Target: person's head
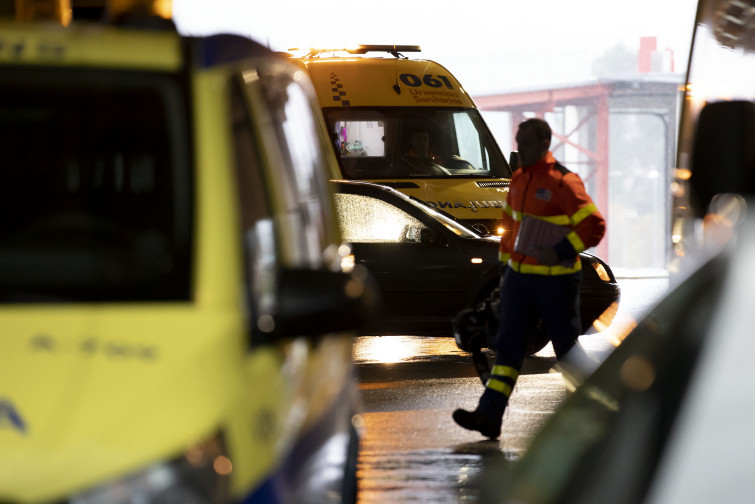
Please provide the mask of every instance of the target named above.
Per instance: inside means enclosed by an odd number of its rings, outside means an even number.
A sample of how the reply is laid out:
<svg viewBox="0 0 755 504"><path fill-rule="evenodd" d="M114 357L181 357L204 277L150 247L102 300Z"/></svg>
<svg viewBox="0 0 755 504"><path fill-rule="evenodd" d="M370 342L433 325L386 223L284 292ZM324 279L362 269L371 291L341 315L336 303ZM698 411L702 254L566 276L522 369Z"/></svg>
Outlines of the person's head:
<svg viewBox="0 0 755 504"><path fill-rule="evenodd" d="M421 158L429 157L430 153L430 136L427 130L420 128L415 128L409 131L409 145L414 154Z"/></svg>
<svg viewBox="0 0 755 504"><path fill-rule="evenodd" d="M551 129L546 121L538 118L531 118L520 123L517 131L516 138L520 166L528 166L533 164L545 157L550 146L552 133Z"/></svg>

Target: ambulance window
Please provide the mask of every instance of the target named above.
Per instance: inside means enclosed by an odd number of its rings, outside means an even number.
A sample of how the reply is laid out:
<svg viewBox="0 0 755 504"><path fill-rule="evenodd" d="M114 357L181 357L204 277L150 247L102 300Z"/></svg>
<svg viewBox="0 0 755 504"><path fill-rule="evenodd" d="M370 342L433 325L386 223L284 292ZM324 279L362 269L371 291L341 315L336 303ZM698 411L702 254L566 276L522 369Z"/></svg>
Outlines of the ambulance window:
<svg viewBox="0 0 755 504"><path fill-rule="evenodd" d="M465 112L453 113L455 130L460 157L465 159L478 169L483 169L490 165L488 162L483 163L481 148L480 134L469 116Z"/></svg>
<svg viewBox="0 0 755 504"><path fill-rule="evenodd" d="M0 299L7 302L50 301L60 302L93 301L186 300L191 298L192 179L189 118L185 112L184 88L179 81L163 76L127 72L54 70L46 69L8 70L0 72L0 275L3 279Z"/></svg>
<svg viewBox="0 0 755 504"><path fill-rule="evenodd" d="M421 231L425 226L418 220L402 210L386 202L376 198L357 194L337 193L335 197L336 209L343 238L348 243L397 243L402 242L419 243Z"/></svg>
<svg viewBox="0 0 755 504"><path fill-rule="evenodd" d="M325 252L329 245L337 241L337 230L329 224L334 215L330 206L330 195L326 186L329 169L324 149L326 144L320 136L315 114L317 109L313 99L314 93L308 80L303 72L291 73L289 65L276 63L263 66L259 72L259 80L250 82L250 86L259 81L265 104L271 117L268 125L272 131L271 141L267 141L265 147L273 164L275 183L273 189L276 195L276 217L280 215L281 233L280 255L285 264L316 267L322 263Z"/></svg>
<svg viewBox="0 0 755 504"><path fill-rule="evenodd" d="M336 121L334 126L337 137L337 145L340 156L345 157L363 156L370 157L381 157L385 156L385 122L377 120L349 120L347 121Z"/></svg>

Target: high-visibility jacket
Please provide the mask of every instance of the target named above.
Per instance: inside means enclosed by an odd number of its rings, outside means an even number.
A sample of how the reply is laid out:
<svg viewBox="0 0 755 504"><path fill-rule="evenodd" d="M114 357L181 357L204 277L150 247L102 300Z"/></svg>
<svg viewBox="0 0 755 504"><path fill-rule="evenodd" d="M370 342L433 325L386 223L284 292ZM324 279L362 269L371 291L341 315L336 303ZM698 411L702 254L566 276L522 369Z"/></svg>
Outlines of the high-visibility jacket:
<svg viewBox="0 0 755 504"><path fill-rule="evenodd" d="M504 264L518 272L545 275L558 275L574 273L582 269L578 254L583 251L598 244L605 232L605 220L588 194L580 177L562 166L549 153L533 165L521 167L513 174L508 194L503 209L503 225L506 230L501 239L499 258ZM568 234L554 247L560 259L559 264L550 266L538 263L537 258L514 251L515 242L522 220L526 216L543 220L566 227Z"/></svg>

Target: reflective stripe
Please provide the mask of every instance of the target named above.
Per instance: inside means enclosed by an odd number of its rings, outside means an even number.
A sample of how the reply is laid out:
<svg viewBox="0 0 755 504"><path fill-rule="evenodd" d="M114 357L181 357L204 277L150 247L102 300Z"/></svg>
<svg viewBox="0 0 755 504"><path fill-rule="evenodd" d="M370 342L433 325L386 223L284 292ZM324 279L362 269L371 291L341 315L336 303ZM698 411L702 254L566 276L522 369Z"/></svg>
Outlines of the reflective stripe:
<svg viewBox="0 0 755 504"><path fill-rule="evenodd" d="M503 212L511 216L513 211L513 210L504 200L503 205Z"/></svg>
<svg viewBox="0 0 755 504"><path fill-rule="evenodd" d="M540 219L553 224L564 226L568 226L570 223L569 217L566 215L542 216L533 215L531 214L526 214L534 218Z"/></svg>
<svg viewBox="0 0 755 504"><path fill-rule="evenodd" d="M564 214L549 216L545 216L527 213L517 212L519 211L513 211L512 216L515 221L521 221L523 218L525 216L546 221L553 224L564 226L568 226L571 222L568 216Z"/></svg>
<svg viewBox="0 0 755 504"><path fill-rule="evenodd" d="M528 274L536 274L548 276L570 274L582 270L581 262L578 258L575 262L575 266L571 268L558 265L552 266L528 264L514 261L509 258L508 266L519 273Z"/></svg>
<svg viewBox="0 0 755 504"><path fill-rule="evenodd" d="M581 239L576 232L572 231L567 234L567 238L574 248L577 253L581 252L585 250L584 244Z"/></svg>
<svg viewBox="0 0 755 504"><path fill-rule="evenodd" d="M589 216L598 211L597 206L593 203L591 203L581 208L571 216L570 220L572 225L576 226Z"/></svg>
<svg viewBox="0 0 755 504"><path fill-rule="evenodd" d="M499 251L499 261L504 263L508 261L511 255L510 253L507 253Z"/></svg>
<svg viewBox="0 0 755 504"><path fill-rule="evenodd" d="M509 366L501 365L494 365L491 371L491 375L506 377L512 378L512 379L516 380L518 376L519 372L514 368Z"/></svg>
<svg viewBox="0 0 755 504"><path fill-rule="evenodd" d="M507 397L511 395L512 390L512 386L502 381L491 378L487 381L486 387L491 389L502 393L506 395Z"/></svg>

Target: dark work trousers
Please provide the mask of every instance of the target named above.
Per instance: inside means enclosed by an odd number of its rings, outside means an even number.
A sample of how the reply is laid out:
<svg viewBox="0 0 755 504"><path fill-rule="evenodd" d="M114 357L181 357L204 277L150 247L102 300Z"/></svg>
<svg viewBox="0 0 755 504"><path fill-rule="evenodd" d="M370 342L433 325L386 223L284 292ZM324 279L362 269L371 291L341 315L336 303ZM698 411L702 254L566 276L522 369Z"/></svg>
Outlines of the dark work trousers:
<svg viewBox="0 0 755 504"><path fill-rule="evenodd" d="M526 335L542 317L546 332L552 343L557 357L560 361L572 348L581 332L581 325L579 305L579 288L582 277L582 271L571 274L550 276L519 273L507 267L501 281L499 323L496 338L495 360L490 379L477 409L486 415L497 420L501 418L521 368L526 352Z"/></svg>

